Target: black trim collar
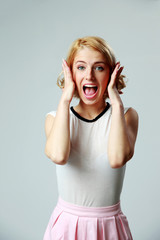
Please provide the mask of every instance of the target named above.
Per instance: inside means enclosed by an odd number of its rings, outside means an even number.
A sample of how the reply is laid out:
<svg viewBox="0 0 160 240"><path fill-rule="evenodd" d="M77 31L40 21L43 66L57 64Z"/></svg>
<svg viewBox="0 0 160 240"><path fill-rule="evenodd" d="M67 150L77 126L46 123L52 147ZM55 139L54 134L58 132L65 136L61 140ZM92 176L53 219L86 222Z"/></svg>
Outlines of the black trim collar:
<svg viewBox="0 0 160 240"><path fill-rule="evenodd" d="M81 116L74 110L73 106L70 107L70 109L74 115L80 119L81 120L87 122L94 122L98 120L101 116L105 114L105 112L109 109L110 105L107 101L107 106L105 108L98 116L93 119L90 120L85 118Z"/></svg>

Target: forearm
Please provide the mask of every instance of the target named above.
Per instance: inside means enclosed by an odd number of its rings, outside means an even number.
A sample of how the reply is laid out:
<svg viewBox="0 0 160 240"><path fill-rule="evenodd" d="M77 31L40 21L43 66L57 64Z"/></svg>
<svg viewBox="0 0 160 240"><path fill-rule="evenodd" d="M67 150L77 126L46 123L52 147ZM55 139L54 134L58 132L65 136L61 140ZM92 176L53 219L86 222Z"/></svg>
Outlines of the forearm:
<svg viewBox="0 0 160 240"><path fill-rule="evenodd" d="M117 168L123 166L129 159L132 151L130 141L126 123L124 115L124 108L122 103L118 103L113 106L112 107L112 113L111 124L108 142L108 155L110 164L113 168Z"/></svg>
<svg viewBox="0 0 160 240"><path fill-rule="evenodd" d="M67 162L70 151L70 126L69 124L70 120L69 111L70 103L63 98L63 95L62 95L57 111L52 128L49 135L47 139L45 151L51 160L58 164L64 164Z"/></svg>

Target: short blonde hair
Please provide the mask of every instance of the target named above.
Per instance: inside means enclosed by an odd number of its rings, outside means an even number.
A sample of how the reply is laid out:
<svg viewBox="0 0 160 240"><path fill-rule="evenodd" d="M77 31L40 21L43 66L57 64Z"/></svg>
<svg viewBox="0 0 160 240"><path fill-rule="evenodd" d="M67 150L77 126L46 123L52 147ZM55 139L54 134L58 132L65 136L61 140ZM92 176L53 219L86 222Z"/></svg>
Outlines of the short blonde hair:
<svg viewBox="0 0 160 240"><path fill-rule="evenodd" d="M103 54L107 61L107 64L110 70L110 77L116 65L116 59L112 49L105 40L99 37L95 36L86 36L88 37L79 38L74 41L71 46L68 52L67 56L66 61L72 72L72 68L75 56L76 56L77 52L85 47L91 48L92 49L98 51ZM117 80L117 87L119 91L125 87L126 87L125 81L124 80L125 76L121 74ZM65 82L63 74L63 70L58 77L57 81L57 85L61 88L64 88L64 84ZM79 97L77 90L75 90L74 97L80 98ZM107 90L106 88L105 96L103 97L107 98L108 97Z"/></svg>

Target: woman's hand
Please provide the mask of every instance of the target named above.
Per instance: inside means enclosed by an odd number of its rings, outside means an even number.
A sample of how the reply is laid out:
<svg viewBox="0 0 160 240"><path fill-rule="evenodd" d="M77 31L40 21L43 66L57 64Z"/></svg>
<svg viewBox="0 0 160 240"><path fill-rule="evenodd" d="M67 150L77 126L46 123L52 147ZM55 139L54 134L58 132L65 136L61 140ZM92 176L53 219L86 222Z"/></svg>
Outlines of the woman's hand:
<svg viewBox="0 0 160 240"><path fill-rule="evenodd" d="M110 82L108 86L108 95L111 102L111 104L112 106L117 103L122 104L122 101L119 95L120 94L122 94L122 91L118 90L117 87L117 82L120 75L124 67L120 67L120 63L119 61L116 65L116 66L111 76Z"/></svg>
<svg viewBox="0 0 160 240"><path fill-rule="evenodd" d="M63 91L63 97L66 101L71 102L71 100L72 100L75 89L75 84L73 80L71 71L67 64L67 63L63 58L62 66L64 74L64 79L65 79Z"/></svg>
<svg viewBox="0 0 160 240"><path fill-rule="evenodd" d="M118 62L111 76L111 78L110 82L108 86L108 93L112 106L112 116L110 129L108 141L108 146L107 151L110 164L112 168L118 168L122 167L125 163L131 159L134 153L134 148L137 134L138 126L138 115L136 111L132 108L129 109L125 115L124 111L124 107L121 99L119 94L123 93L116 88L118 80L118 79L123 69L123 67L121 67L119 62Z"/></svg>

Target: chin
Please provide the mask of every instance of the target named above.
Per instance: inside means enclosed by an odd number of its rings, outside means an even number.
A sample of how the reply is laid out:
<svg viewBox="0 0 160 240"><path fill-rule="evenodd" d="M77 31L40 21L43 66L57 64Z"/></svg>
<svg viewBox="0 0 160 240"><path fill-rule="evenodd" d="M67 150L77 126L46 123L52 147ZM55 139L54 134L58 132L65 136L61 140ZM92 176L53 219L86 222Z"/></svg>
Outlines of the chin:
<svg viewBox="0 0 160 240"><path fill-rule="evenodd" d="M96 104L100 102L105 101L104 99L94 98L96 99L87 99L84 97L80 97L80 101L87 105L91 105L89 106Z"/></svg>

